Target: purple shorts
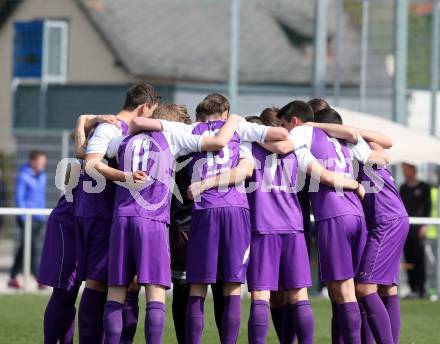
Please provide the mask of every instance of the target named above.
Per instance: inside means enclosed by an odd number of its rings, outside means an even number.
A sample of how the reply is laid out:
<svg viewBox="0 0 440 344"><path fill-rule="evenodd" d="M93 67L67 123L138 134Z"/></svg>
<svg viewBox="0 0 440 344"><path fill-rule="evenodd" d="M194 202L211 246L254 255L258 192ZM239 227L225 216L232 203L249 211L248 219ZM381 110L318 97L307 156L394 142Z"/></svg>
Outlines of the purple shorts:
<svg viewBox="0 0 440 344"><path fill-rule="evenodd" d="M364 218L359 216L351 215L346 215L319 221L316 225L317 231L319 262L320 274L320 279L324 282L350 279L355 277L359 267L366 242L367 236L367 232Z"/></svg>
<svg viewBox="0 0 440 344"><path fill-rule="evenodd" d="M312 286L309 258L304 233L299 232L288 234L266 234L252 233L251 238L251 246L249 264L247 272L247 280L250 291L265 290L272 290L277 291L280 285L284 290L288 290Z"/></svg>
<svg viewBox="0 0 440 344"><path fill-rule="evenodd" d="M170 289L171 283L171 275L167 225L165 223L141 217L124 217L115 217L111 230L110 240L109 273L109 286L128 286L136 275L138 284L147 284L160 285Z"/></svg>
<svg viewBox="0 0 440 344"><path fill-rule="evenodd" d="M76 244L77 248L78 266L78 273L79 279L84 281L88 279L107 283L108 275L108 257L110 229L112 224L112 220L106 219L97 219L93 218L77 217L78 226Z"/></svg>
<svg viewBox="0 0 440 344"><path fill-rule="evenodd" d="M217 282L217 277L224 282L237 283L245 283L246 268L248 263L250 246L250 221L248 209L236 207L220 208L216 208L193 211L191 226L191 230L189 234L187 265L187 283L211 284Z"/></svg>
<svg viewBox="0 0 440 344"><path fill-rule="evenodd" d="M368 283L384 285L398 285L398 276L400 268L400 259L409 229L409 224L408 217L401 217L395 219L389 220L382 223L375 228L368 231L367 241L359 269L356 277L356 281L362 283Z"/></svg>
<svg viewBox="0 0 440 344"><path fill-rule="evenodd" d="M55 288L59 288L65 290L70 290L76 281L77 273L77 263L75 245L75 233L76 229L74 223L71 218L65 221L54 220L50 215L47 222L44 244L41 257L39 274L38 279L39 283Z"/></svg>

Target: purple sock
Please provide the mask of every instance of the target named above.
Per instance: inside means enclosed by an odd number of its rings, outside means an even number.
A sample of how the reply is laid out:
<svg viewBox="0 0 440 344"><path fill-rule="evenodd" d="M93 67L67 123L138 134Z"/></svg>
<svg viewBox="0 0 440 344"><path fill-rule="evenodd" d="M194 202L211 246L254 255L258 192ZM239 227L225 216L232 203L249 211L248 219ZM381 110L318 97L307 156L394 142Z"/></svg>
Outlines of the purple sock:
<svg viewBox="0 0 440 344"><path fill-rule="evenodd" d="M393 344L393 336L392 336L390 320L386 309L380 297L377 293L373 293L366 296L360 299L360 302L365 310L370 328L377 343L382 344Z"/></svg>
<svg viewBox="0 0 440 344"><path fill-rule="evenodd" d="M370 328L365 310L360 302L359 304L361 316L361 324L362 322L361 329L361 343L364 344L373 344L375 343L373 334L372 333Z"/></svg>
<svg viewBox="0 0 440 344"><path fill-rule="evenodd" d="M282 328L283 318L284 316L285 306L281 306L283 307L276 307L278 308L270 307L272 320L277 336L279 341L281 342Z"/></svg>
<svg viewBox="0 0 440 344"><path fill-rule="evenodd" d="M121 337L120 344L132 344L136 331L138 320L139 310L138 301L139 292L132 292L128 291L126 296L126 300L123 309L122 313L123 317L123 325Z"/></svg>
<svg viewBox="0 0 440 344"><path fill-rule="evenodd" d="M166 307L164 303L155 301L151 301L153 302L148 302L146 311L145 324L144 328L145 334L146 344L161 344L163 336L165 324L166 314Z"/></svg>
<svg viewBox="0 0 440 344"><path fill-rule="evenodd" d="M79 285L72 287L69 291L61 290L63 289L54 288L52 294L45 311L44 318L44 340L45 344L58 343L58 341L63 344L68 344L73 342L74 331L75 327L75 317L76 313L75 304L79 288Z"/></svg>
<svg viewBox="0 0 440 344"><path fill-rule="evenodd" d="M189 296L187 305L186 324L186 339L187 344L197 344L201 343L204 325L204 303L205 299L201 297L195 296Z"/></svg>
<svg viewBox="0 0 440 344"><path fill-rule="evenodd" d="M104 312L104 318L103 322L104 324L105 340L105 344L119 344L122 331L122 309L124 305L118 302L114 301L107 301L105 305Z"/></svg>
<svg viewBox="0 0 440 344"><path fill-rule="evenodd" d="M290 344L294 342L295 335L294 318L294 314L293 309L291 304L286 304L282 323L281 338L280 343L285 344Z"/></svg>
<svg viewBox="0 0 440 344"><path fill-rule="evenodd" d="M349 303L337 304L337 310L338 312L337 317L338 325L340 333L342 333L343 339L345 344L360 344L361 342L360 336L361 326L361 318L360 313L359 306L357 302L347 302Z"/></svg>
<svg viewBox="0 0 440 344"><path fill-rule="evenodd" d="M241 310L241 304L240 295L233 295L229 296L224 296L224 309L222 325L222 344L235 344L237 340L240 328Z"/></svg>
<svg viewBox="0 0 440 344"><path fill-rule="evenodd" d="M314 336L314 319L312 309L309 300L303 300L305 301L300 301L292 305L287 305L293 313L294 328L299 344L312 344Z"/></svg>
<svg viewBox="0 0 440 344"><path fill-rule="evenodd" d="M101 343L103 338L103 320L104 306L106 302L107 293L85 288L83 292L79 307L78 316L79 340L81 344L92 344Z"/></svg>
<svg viewBox="0 0 440 344"><path fill-rule="evenodd" d="M401 324L400 315L400 301L398 295L393 295L391 296L385 296L381 297L382 301L386 308L389 316L394 344L398 344L399 340L400 332L400 322Z"/></svg>
<svg viewBox="0 0 440 344"><path fill-rule="evenodd" d="M60 344L73 344L74 333L75 331L75 324L76 310L75 308L65 312L65 318L66 322L64 324L64 328L65 332L60 335Z"/></svg>
<svg viewBox="0 0 440 344"><path fill-rule="evenodd" d="M269 328L269 302L262 300L256 300L251 303L250 315L248 325L248 339L249 343L254 344L265 344Z"/></svg>
<svg viewBox="0 0 440 344"><path fill-rule="evenodd" d="M334 302L332 302L332 313L331 326L331 330L332 344L343 344L343 338L338 325L338 319L337 317L338 313L337 304Z"/></svg>

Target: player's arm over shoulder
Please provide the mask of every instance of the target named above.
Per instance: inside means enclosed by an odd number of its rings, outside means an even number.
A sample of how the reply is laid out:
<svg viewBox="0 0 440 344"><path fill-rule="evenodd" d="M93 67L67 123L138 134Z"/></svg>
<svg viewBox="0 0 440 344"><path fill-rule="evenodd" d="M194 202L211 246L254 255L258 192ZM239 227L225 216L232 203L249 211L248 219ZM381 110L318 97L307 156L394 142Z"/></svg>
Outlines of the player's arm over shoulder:
<svg viewBox="0 0 440 344"><path fill-rule="evenodd" d="M255 123L251 123L246 121L240 121L238 125L237 131L240 137L241 142L242 141L257 142L262 143L267 142L288 140L288 134L287 130L281 127L272 127L259 124Z"/></svg>
<svg viewBox="0 0 440 344"><path fill-rule="evenodd" d="M313 132L313 128L309 126L304 126L304 125L292 129L289 133L288 139L276 142L267 142L262 145L264 148L274 153L281 154L286 154L303 147L310 148Z"/></svg>
<svg viewBox="0 0 440 344"><path fill-rule="evenodd" d="M374 142L366 142L361 135L356 144L348 144L352 157L358 161L364 164L369 163L377 164L383 166L390 162L389 156L382 147L382 146Z"/></svg>
<svg viewBox="0 0 440 344"><path fill-rule="evenodd" d="M165 130L162 124L160 119L149 118L145 117L136 117L130 122L129 127L129 132L130 134L134 134L139 133L143 131L161 131Z"/></svg>

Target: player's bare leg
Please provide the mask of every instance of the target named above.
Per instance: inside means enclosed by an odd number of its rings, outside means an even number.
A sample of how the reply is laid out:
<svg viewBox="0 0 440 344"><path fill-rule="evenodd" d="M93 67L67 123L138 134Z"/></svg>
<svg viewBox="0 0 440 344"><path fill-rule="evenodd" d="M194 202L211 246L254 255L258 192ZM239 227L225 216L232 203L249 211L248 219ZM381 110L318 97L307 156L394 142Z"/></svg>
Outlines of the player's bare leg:
<svg viewBox="0 0 440 344"><path fill-rule="evenodd" d="M146 343L157 344L162 343L163 334L165 325L166 315L166 308L165 304L166 294L166 289L164 286L156 285L146 285L145 289L147 305L146 309L145 326L144 325Z"/></svg>
<svg viewBox="0 0 440 344"><path fill-rule="evenodd" d="M379 285L378 292L387 311L390 319L391 329L394 343L397 344L399 341L401 320L400 317L400 302L398 294L397 285Z"/></svg>
<svg viewBox="0 0 440 344"><path fill-rule="evenodd" d="M367 321L376 342L381 343L393 343L393 338L390 319L386 308L378 293L378 285L373 283L356 283L356 294L359 301L362 312L365 312L365 318L363 322ZM365 328L364 332L367 332L366 325Z"/></svg>
<svg viewBox="0 0 440 344"><path fill-rule="evenodd" d="M127 293L128 287L122 286L113 286L108 289L107 301L113 301L118 302L122 304L125 302L126 295Z"/></svg>
<svg viewBox="0 0 440 344"><path fill-rule="evenodd" d="M344 343L360 343L361 319L359 307L356 299L355 288L353 279L345 279L347 280L332 281L328 282L329 295L333 305L335 326L338 331L343 337Z"/></svg>
<svg viewBox="0 0 440 344"><path fill-rule="evenodd" d="M99 281L87 279L85 284L85 288L91 289L100 292L107 292L107 288L108 288L106 283Z"/></svg>
<svg viewBox="0 0 440 344"><path fill-rule="evenodd" d="M188 301L187 307L186 324L186 340L187 344L197 344L201 343L204 325L204 302L206 297L208 284L191 284L190 289L190 295Z"/></svg>

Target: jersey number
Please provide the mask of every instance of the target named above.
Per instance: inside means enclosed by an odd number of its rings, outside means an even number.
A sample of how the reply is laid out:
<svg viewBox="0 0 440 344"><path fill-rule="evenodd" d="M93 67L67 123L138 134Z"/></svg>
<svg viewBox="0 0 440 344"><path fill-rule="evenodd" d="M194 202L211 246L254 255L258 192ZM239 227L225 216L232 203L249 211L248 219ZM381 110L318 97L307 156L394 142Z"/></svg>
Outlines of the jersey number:
<svg viewBox="0 0 440 344"><path fill-rule="evenodd" d="M139 171L137 170L145 171L147 170L147 166L149 155L149 147L150 141L148 138L144 140L138 139L136 139L132 144L133 148L132 163L132 171ZM143 147L143 154L144 155L140 156L140 152ZM140 162L141 164L140 168L139 169Z"/></svg>
<svg viewBox="0 0 440 344"><path fill-rule="evenodd" d="M334 146L336 153L338 157L339 158L335 159L336 166L341 169L344 169L346 166L346 162L345 157L342 151L342 147L340 143L337 138L331 137L327 137L327 138Z"/></svg>
<svg viewBox="0 0 440 344"><path fill-rule="evenodd" d="M215 155L214 156L214 152L207 152L207 163L208 167L213 167L214 163L218 165L226 164L230 159L230 152L228 146L226 146L221 150L223 153L223 157L220 157L219 152ZM219 130L220 129L215 129L215 130L203 133L206 135L209 136L215 136L215 135Z"/></svg>

